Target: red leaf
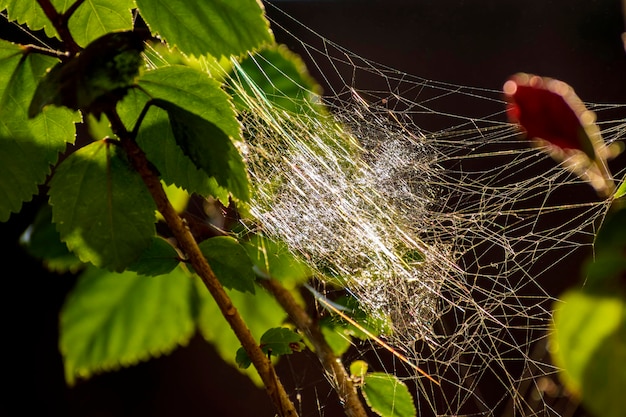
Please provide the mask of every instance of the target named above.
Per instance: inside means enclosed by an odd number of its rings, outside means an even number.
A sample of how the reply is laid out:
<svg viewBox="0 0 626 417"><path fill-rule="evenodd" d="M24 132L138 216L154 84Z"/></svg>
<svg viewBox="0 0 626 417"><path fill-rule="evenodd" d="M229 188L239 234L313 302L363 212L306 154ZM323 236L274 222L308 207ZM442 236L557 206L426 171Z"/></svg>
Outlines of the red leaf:
<svg viewBox="0 0 626 417"><path fill-rule="evenodd" d="M517 124L525 133L528 138L542 145L548 145L546 151L566 168L591 184L600 196L608 198L614 191L614 184L606 163L607 158L614 156L620 151L605 145L595 121L595 114L587 109L584 104L568 84L555 79L522 73L518 73L510 78L502 87L507 103L507 114L510 122Z"/></svg>
<svg viewBox="0 0 626 417"><path fill-rule="evenodd" d="M530 139L542 140L561 149L575 149L584 152L591 161L596 159L595 149L586 129L588 125L593 124L595 118L592 112L588 111L569 85L561 81L549 78L520 73L510 78L504 85L503 90L508 103L507 112L510 121L520 125Z"/></svg>

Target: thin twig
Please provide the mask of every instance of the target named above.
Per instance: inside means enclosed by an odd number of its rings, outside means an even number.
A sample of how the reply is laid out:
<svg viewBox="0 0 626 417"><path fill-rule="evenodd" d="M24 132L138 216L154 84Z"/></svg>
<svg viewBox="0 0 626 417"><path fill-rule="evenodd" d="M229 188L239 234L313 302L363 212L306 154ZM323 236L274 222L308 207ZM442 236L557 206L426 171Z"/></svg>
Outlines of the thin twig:
<svg viewBox="0 0 626 417"><path fill-rule="evenodd" d="M297 302L290 292L275 279L269 278L258 281L272 294L287 313L293 322L307 337L313 346L316 354L325 370L330 377L335 390L342 402L346 413L350 417L367 417L367 413L358 395L354 385L345 368L329 346L319 328L313 320Z"/></svg>
<svg viewBox="0 0 626 417"><path fill-rule="evenodd" d="M39 5L43 10L46 16L53 25L65 46L70 56L74 56L83 49L76 43L68 28L68 22L71 15L82 2L84 0L79 0L71 6L68 13L71 9L71 13L60 14L52 4L50 0L37 0Z"/></svg>
<svg viewBox="0 0 626 417"><path fill-rule="evenodd" d="M264 354L211 268L186 224L170 203L161 184L159 176L152 167L144 152L136 143L133 135L127 130L114 107L112 106L104 112L108 118L114 133L119 137L121 145L134 168L140 175L168 226L197 273L211 294L219 308L248 355L260 376L269 395L281 417L298 417L297 412L293 403L289 398L268 357ZM81 49L69 31L68 22L71 16L84 0L78 0L63 14L59 14L50 0L37 0L47 17L51 21L66 47L70 57L76 55Z"/></svg>
<svg viewBox="0 0 626 417"><path fill-rule="evenodd" d="M135 169L141 176L152 196L159 210L180 246L187 256L190 262L215 300L225 318L241 343L259 374L271 399L282 417L297 417L297 411L279 380L270 361L260 348L237 310L219 282L184 221L175 210L169 201L163 189L158 176L153 170L144 152L135 142L132 136L124 126L115 110L110 110L105 113L109 119L113 130L120 139L121 145L126 152Z"/></svg>

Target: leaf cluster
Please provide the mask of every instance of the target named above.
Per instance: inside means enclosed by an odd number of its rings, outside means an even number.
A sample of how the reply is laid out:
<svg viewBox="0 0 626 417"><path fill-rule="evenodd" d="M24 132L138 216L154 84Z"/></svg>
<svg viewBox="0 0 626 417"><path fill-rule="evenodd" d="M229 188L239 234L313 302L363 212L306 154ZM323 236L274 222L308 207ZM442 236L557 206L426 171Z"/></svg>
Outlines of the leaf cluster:
<svg viewBox="0 0 626 417"><path fill-rule="evenodd" d="M328 117L315 98L319 88L308 75L301 60L285 48L275 44L261 5L255 0L215 0L195 3L182 0L48 0L30 1L0 0L8 19L57 39L65 49L54 51L43 45L22 45L0 40L0 194L0 221L6 221L37 193L47 192L48 202L20 240L27 250L54 271L81 273L61 312L61 346L68 383L167 353L188 341L196 330L213 343L224 359L245 369L251 361L240 343L220 317L223 312L206 291L164 217L158 195L148 177L155 177L170 206L173 202L195 238L197 246L268 358L302 351L306 345L299 334L282 326L287 316L277 301L257 284L259 279L273 278L291 289L311 277L312 270L280 244L248 230L237 220L244 215L253 190L244 164L240 114L255 111L248 97L254 96L283 111ZM342 337L343 343L332 345L338 356L347 349L351 337L367 338L353 324L329 321L321 325L328 341ZM190 201L202 201L219 214L216 222L206 209L194 215ZM395 414L373 405L374 411L386 416ZM363 311L358 322L368 322Z"/></svg>

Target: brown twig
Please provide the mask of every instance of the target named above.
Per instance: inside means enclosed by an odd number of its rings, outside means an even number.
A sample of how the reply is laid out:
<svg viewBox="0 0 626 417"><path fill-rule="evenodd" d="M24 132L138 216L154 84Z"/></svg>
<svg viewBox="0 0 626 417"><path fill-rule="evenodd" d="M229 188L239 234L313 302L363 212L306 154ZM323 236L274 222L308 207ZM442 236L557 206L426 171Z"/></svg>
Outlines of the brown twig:
<svg viewBox="0 0 626 417"><path fill-rule="evenodd" d="M82 4L84 0L78 0L63 14L59 13L49 0L37 0L39 5L43 10L46 16L53 25L67 49L69 56L74 56L82 49L75 41L68 28L68 21L77 8Z"/></svg>
<svg viewBox="0 0 626 417"><path fill-rule="evenodd" d="M189 261L211 294L257 370L271 399L282 417L296 417L297 413L294 405L289 398L284 388L280 382L270 361L260 348L240 315L218 280L185 223L170 203L163 189L158 176L153 170L144 152L135 142L121 121L118 114L113 109L106 112L113 130L120 139L121 145L127 154L136 171L140 174L155 202L159 211L163 216L179 245L188 257Z"/></svg>
<svg viewBox="0 0 626 417"><path fill-rule="evenodd" d="M346 413L350 417L367 417L367 413L358 395L355 387L345 368L329 346L319 328L313 320L297 302L291 293L275 279L270 278L259 280L261 284L273 295L287 313L293 322L307 337L313 346L318 357L327 374L331 377L331 381L335 390L342 402Z"/></svg>
<svg viewBox="0 0 626 417"><path fill-rule="evenodd" d="M110 122L113 132L119 137L121 145L134 168L138 172L149 191L156 205L189 261L211 294L222 313L247 353L260 376L268 393L281 417L298 417L296 410L277 376L269 359L262 351L200 250L196 241L183 220L172 206L164 191L158 174L151 165L142 149L136 143L133 134L127 130L115 109L115 102L104 111ZM49 0L37 0L47 17L51 21L69 52L70 58L82 50L72 37L67 22L84 0L77 0L61 15Z"/></svg>

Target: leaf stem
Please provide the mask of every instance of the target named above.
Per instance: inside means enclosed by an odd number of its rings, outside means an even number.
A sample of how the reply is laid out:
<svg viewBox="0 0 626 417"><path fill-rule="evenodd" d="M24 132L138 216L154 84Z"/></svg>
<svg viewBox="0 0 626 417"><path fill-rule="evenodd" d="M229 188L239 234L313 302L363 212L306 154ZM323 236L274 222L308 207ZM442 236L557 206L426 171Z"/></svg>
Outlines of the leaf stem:
<svg viewBox="0 0 626 417"><path fill-rule="evenodd" d="M287 313L298 328L303 331L313 346L316 354L325 370L330 377L329 379L335 390L342 402L346 413L350 417L367 417L367 413L358 395L354 385L344 366L334 353L326 341L319 327L315 324L313 320L297 302L291 293L278 281L272 278L260 279L259 282L272 294Z"/></svg>
<svg viewBox="0 0 626 417"><path fill-rule="evenodd" d="M127 154L136 171L140 174L161 213L181 248L213 297L222 313L246 351L262 380L268 393L281 417L297 417L296 409L279 380L270 361L262 351L229 297L215 275L186 224L170 203L164 191L158 176L153 170L143 150L135 143L131 134L125 127L115 109L109 109L105 113L109 119L113 130L120 139L120 144Z"/></svg>

